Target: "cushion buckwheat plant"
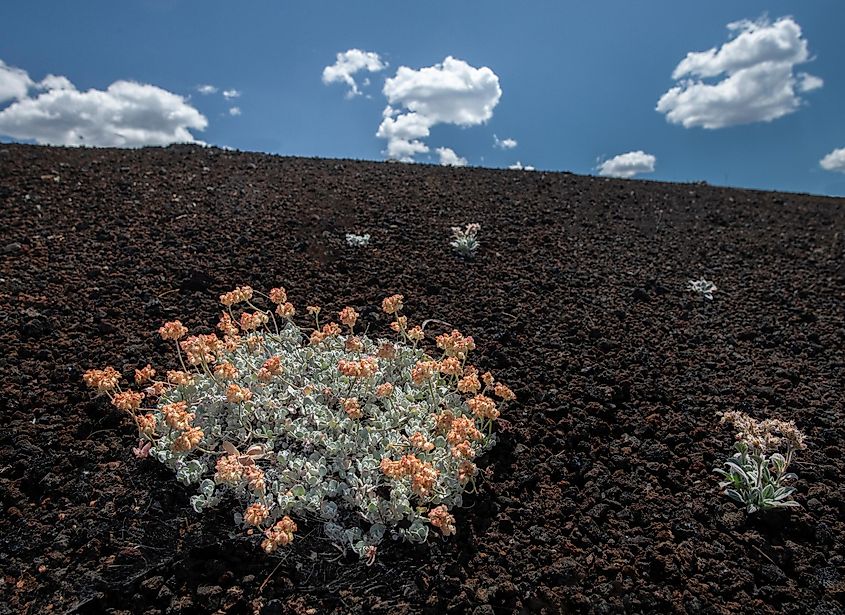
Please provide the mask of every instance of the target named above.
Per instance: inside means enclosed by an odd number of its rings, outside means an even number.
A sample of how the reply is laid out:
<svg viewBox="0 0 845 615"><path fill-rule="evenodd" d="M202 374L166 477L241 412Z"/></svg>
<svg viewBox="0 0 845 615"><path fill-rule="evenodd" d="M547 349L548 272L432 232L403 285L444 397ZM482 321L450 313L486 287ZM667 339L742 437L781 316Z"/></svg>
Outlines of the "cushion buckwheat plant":
<svg viewBox="0 0 845 615"><path fill-rule="evenodd" d="M152 457L174 470L180 483L199 486L190 503L198 513L232 495L244 506L235 518L243 527L263 530L262 548L269 553L293 541L298 521L319 519L327 538L372 563L384 535L423 543L434 528L447 537L457 531L451 510L462 505L462 493L474 485L475 458L492 447L497 439L492 429L502 404L516 397L508 387L468 363L468 355L475 347L473 338L454 331L435 338L440 357L430 357L419 345L425 334L420 326L410 326L402 312L402 294L385 298L381 308L395 319L390 325L399 340L374 339L354 331L359 314L351 307L343 308L336 322L321 323L321 308L307 307L317 326L307 334L291 320L295 313L284 289L275 287L265 299L276 305L273 311L258 308L253 301L261 294L244 285L219 297L224 307L216 334L193 335L178 321L164 323L158 333L175 344L180 366L160 380L151 365L135 371L134 380L142 393L121 385L121 374L111 367L87 371L85 383L109 396L113 405L132 416L142 439L135 455Z"/></svg>
<svg viewBox="0 0 845 615"><path fill-rule="evenodd" d="M795 474L788 472L796 451L805 449L804 436L793 423L775 419L756 420L741 412L731 411L723 414L722 422L732 423L737 430L735 452L725 464L727 469L718 468L714 470L726 479L719 484L725 495L746 507L748 513L776 508L799 507L798 503L790 499L796 489L788 484L798 478Z"/></svg>

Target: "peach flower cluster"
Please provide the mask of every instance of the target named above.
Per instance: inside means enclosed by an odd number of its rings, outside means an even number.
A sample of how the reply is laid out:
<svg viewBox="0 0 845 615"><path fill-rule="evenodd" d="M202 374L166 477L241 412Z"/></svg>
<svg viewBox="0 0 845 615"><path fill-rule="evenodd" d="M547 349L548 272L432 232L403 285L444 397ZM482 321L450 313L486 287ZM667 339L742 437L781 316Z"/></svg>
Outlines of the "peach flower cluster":
<svg viewBox="0 0 845 615"><path fill-rule="evenodd" d="M437 336L436 341L437 347L443 350L446 355L452 357L456 357L462 360L466 359L468 353L476 347L472 336L463 336L458 330L454 330L449 334L444 334Z"/></svg>
<svg viewBox="0 0 845 615"><path fill-rule="evenodd" d="M416 432L409 437L409 441L413 447L420 449L424 452L428 452L432 451L435 447L434 443L427 440L424 435L420 432Z"/></svg>
<svg viewBox="0 0 845 615"><path fill-rule="evenodd" d="M166 322L158 331L162 339L175 341L183 337L188 333L188 329L182 325L181 321L177 320L174 321Z"/></svg>
<svg viewBox="0 0 845 615"><path fill-rule="evenodd" d="M257 378L263 382L269 382L273 377L281 375L283 371L283 368L281 364L281 358L278 356L273 356L265 361L257 373Z"/></svg>
<svg viewBox="0 0 845 615"><path fill-rule="evenodd" d="M403 304L404 296L400 294L395 294L382 300L382 310L387 314L394 314L402 310Z"/></svg>
<svg viewBox="0 0 845 615"><path fill-rule="evenodd" d="M121 411L133 412L139 408L144 397L143 393L132 391L123 391L114 395L112 399L112 404Z"/></svg>
<svg viewBox="0 0 845 615"><path fill-rule="evenodd" d="M195 417L195 413L189 413L187 409L187 402L182 401L172 403L163 405L161 409L166 423L172 429L183 431L189 429Z"/></svg>
<svg viewBox="0 0 845 615"><path fill-rule="evenodd" d="M255 526L259 526L266 520L269 515L269 510L264 504L258 503L252 503L245 511L243 516L245 524Z"/></svg>
<svg viewBox="0 0 845 615"><path fill-rule="evenodd" d="M99 369L91 369L85 372L83 376L84 382L90 387L96 389L100 392L105 392L113 390L117 387L121 377L120 373L112 367L109 366L101 370Z"/></svg>
<svg viewBox="0 0 845 615"><path fill-rule="evenodd" d="M355 396L351 398L341 398L340 401L342 407L348 416L352 419L358 419L362 418L363 414L359 401Z"/></svg>
<svg viewBox="0 0 845 615"><path fill-rule="evenodd" d="M298 529L296 524L289 516L285 515L282 519L275 524L272 528L265 530L265 539L262 543L262 547L267 554L271 553L277 550L281 546L289 545L293 540L293 535Z"/></svg>
<svg viewBox="0 0 845 615"><path fill-rule="evenodd" d="M428 497L436 482L439 473L431 463L420 460L415 455L407 454L397 461L393 461L387 458L383 458L380 463L380 468L383 473L390 478L398 480L407 477L411 477L411 487L413 492L421 497Z"/></svg>
<svg viewBox="0 0 845 615"><path fill-rule="evenodd" d="M241 403L251 401L252 397L252 391L235 383L230 383L226 390L226 398L229 403Z"/></svg>
<svg viewBox="0 0 845 615"><path fill-rule="evenodd" d="M438 361L419 361L411 368L411 376L413 383L419 385L428 381L438 370Z"/></svg>
<svg viewBox="0 0 845 615"><path fill-rule="evenodd" d="M244 312L240 315L240 319L239 323L241 328L245 331L251 331L259 328L269 322L269 316L264 312L256 310L252 313Z"/></svg>
<svg viewBox="0 0 845 615"><path fill-rule="evenodd" d="M341 323L349 327L350 331L353 330L359 316L358 312L351 307L348 306L339 312L339 319Z"/></svg>
<svg viewBox="0 0 845 615"><path fill-rule="evenodd" d="M225 361L217 365L214 370L214 376L222 380L235 380L240 375L237 369L231 362Z"/></svg>
<svg viewBox="0 0 845 615"><path fill-rule="evenodd" d="M223 347L223 343L215 334L192 336L180 342L180 346L186 354L188 362L192 365L210 364L216 362L216 355Z"/></svg>
<svg viewBox="0 0 845 615"><path fill-rule="evenodd" d="M482 394L478 394L466 402L471 411L476 417L491 420L495 420L500 414L497 408L494 400Z"/></svg>
<svg viewBox="0 0 845 615"><path fill-rule="evenodd" d="M378 361L373 357L365 357L359 360L350 360L342 359L338 361L338 369L341 374L348 377L361 378L370 378L375 375L378 369Z"/></svg>
<svg viewBox="0 0 845 615"><path fill-rule="evenodd" d="M454 534L456 531L454 516L449 513L445 505L441 505L431 509L428 513L428 517L432 525L440 529L444 536L448 536Z"/></svg>
<svg viewBox="0 0 845 615"><path fill-rule="evenodd" d="M153 379L156 374L156 370L148 363L144 368L140 369L135 369L134 376L135 383L138 385L141 385Z"/></svg>
<svg viewBox="0 0 845 615"><path fill-rule="evenodd" d="M287 303L287 294L285 288L281 287L277 287L270 290L269 295L270 301L277 305Z"/></svg>
<svg viewBox="0 0 845 615"><path fill-rule="evenodd" d="M316 345L328 338L339 336L342 331L338 324L331 322L324 325L321 330L317 330L313 331L310 337L310 342L312 345Z"/></svg>
<svg viewBox="0 0 845 615"><path fill-rule="evenodd" d="M168 370L166 377L168 382L175 385L182 386L187 386L193 384L194 380L193 375L188 372L177 370Z"/></svg>
<svg viewBox="0 0 845 615"><path fill-rule="evenodd" d="M233 305L251 300L253 296L253 289L249 286L242 286L221 295L219 299L221 304L230 307Z"/></svg>

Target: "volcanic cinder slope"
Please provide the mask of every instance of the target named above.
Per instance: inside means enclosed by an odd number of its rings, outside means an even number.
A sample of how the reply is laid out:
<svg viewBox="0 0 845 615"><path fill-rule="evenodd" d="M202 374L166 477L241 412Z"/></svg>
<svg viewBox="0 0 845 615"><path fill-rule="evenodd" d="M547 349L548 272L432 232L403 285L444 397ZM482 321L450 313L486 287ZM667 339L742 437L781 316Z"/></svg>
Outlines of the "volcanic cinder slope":
<svg viewBox="0 0 845 615"><path fill-rule="evenodd" d="M844 389L845 200L681 184L600 179L569 174L287 158L189 147L127 151L0 145L0 348L0 572L0 613L235 612L542 612L839 613L845 609ZM372 568L333 550L309 522L283 561L268 557L232 523L232 505L197 516L187 504L191 493L155 462L135 460L132 422L83 388L81 372L110 363L128 372L150 361L161 369L175 364L170 347L154 332L164 320L179 318L196 332L216 323L218 295L240 283L264 289L283 284L301 313L311 303L331 312L352 304L372 331L385 331L388 319L374 308L385 295L403 292L412 322L437 317L476 337L478 365L495 370L518 394L499 445L479 463L486 469L468 508L456 511L458 535L424 545L386 544ZM719 422L718 412L731 409L795 420L810 440L797 465L799 511L751 519L718 491L714 469L730 451L734 434ZM448 247L450 226L479 221L481 248L475 260L462 261ZM689 278L711 279L719 289L709 303L684 290ZM358 249L345 245L345 232L370 233L370 247Z"/></svg>

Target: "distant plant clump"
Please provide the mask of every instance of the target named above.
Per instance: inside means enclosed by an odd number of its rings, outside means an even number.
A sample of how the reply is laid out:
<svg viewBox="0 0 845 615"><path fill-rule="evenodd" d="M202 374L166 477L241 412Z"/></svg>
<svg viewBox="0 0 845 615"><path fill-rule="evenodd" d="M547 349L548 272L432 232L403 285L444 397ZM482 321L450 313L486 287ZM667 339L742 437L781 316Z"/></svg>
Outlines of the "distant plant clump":
<svg viewBox="0 0 845 615"><path fill-rule="evenodd" d="M308 334L291 320L296 312L283 288L273 288L267 297L245 285L219 297L224 307L215 333L190 336L179 320L166 323L158 330L162 338L175 344L181 369L168 371L160 381L151 365L135 370L134 381L144 392L122 386L120 373L112 367L89 370L83 377L88 385L109 396L112 404L132 417L142 438L135 455L150 456L172 469L180 483L199 486L190 503L197 512L216 505L229 494L244 504L236 523L263 531L262 547L268 554L293 541L300 520L319 520L329 540L372 563L384 535L424 543L434 526L445 537L457 531L451 510L462 505L463 491L473 488L477 470L474 460L497 442L493 427L503 403L516 398L507 386L468 363L468 355L475 347L474 339L455 330L435 337L440 356L431 357L419 346L426 335L420 326L409 326L400 294L383 299L382 310L396 319L390 325L400 340L388 341L354 333L359 314L349 306L339 312L337 322L321 323L319 306L307 307L316 325ZM272 312L255 306L259 294L276 305ZM157 399L146 408L144 401ZM242 314L232 310L243 305Z"/></svg>
<svg viewBox="0 0 845 615"><path fill-rule="evenodd" d="M713 293L718 290L714 283L702 277L698 280L689 280L687 290L698 294L703 298L709 300L713 300Z"/></svg>
<svg viewBox="0 0 845 615"><path fill-rule="evenodd" d="M370 241L370 234L359 235L352 233L347 233L345 237L347 245L351 247L356 247L356 248L368 246Z"/></svg>
<svg viewBox="0 0 845 615"><path fill-rule="evenodd" d="M804 436L793 423L776 419L756 420L741 412L731 411L724 414L721 421L733 424L737 431L736 453L725 463L726 469L714 469L726 479L719 484L725 495L746 507L748 513L786 507L800 507L791 497L796 489L788 484L798 478L788 470L794 459L795 452L806 448Z"/></svg>
<svg viewBox="0 0 845 615"><path fill-rule="evenodd" d="M477 235L481 228L481 225L477 223L469 223L464 228L458 227L452 227L452 240L449 245L461 256L465 258L472 258L478 250L479 244Z"/></svg>

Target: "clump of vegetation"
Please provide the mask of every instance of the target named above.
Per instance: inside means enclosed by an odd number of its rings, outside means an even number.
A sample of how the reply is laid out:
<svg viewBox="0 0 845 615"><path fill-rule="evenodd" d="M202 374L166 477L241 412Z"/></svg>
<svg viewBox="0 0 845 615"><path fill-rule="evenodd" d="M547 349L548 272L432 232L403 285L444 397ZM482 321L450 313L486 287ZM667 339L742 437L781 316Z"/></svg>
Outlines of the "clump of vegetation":
<svg viewBox="0 0 845 615"><path fill-rule="evenodd" d="M703 299L712 300L714 292L718 290L713 282L709 281L702 277L698 280L689 280L688 283L687 290L699 294Z"/></svg>
<svg viewBox="0 0 845 615"><path fill-rule="evenodd" d="M260 293L245 285L219 297L224 307L215 334L190 335L180 321L167 322L158 330L162 338L174 342L181 369L168 371L162 380L151 365L135 371L134 381L143 391L126 388L114 367L87 371L85 383L108 396L114 406L133 417L142 440L135 454L154 458L172 469L182 484L199 486L190 503L198 513L232 495L243 504L236 523L263 531L262 548L269 553L291 542L298 528L295 519L321 520L324 534L339 547L348 547L371 564L385 535L423 543L434 527L445 537L457 531L451 510L462 505L462 493L473 488L477 470L474 460L497 442L493 427L503 403L516 398L510 388L467 363L475 341L456 330L436 337L437 357L430 356L420 345L426 334L402 315L403 295L384 298L382 310L394 317L391 327L399 340L374 339L354 331L359 315L351 306L339 311L338 322L321 323L322 310L316 306L306 308L316 324L308 333L293 322L295 310L283 288L275 288L264 298L276 306L270 311L256 306Z"/></svg>
<svg viewBox="0 0 845 615"><path fill-rule="evenodd" d="M464 228L458 227L452 227L452 240L449 245L461 256L465 258L472 258L478 250L480 244L477 238L477 235L481 227L479 223L469 223Z"/></svg>
<svg viewBox="0 0 845 615"><path fill-rule="evenodd" d="M722 422L732 423L737 430L736 453L724 464L727 469L718 468L714 470L726 478L719 485L725 495L743 505L749 513L777 508L801 506L790 498L796 489L788 484L797 479L797 475L788 471L796 452L806 448L804 436L793 423L776 419L756 420L741 412L731 410L723 415Z"/></svg>
<svg viewBox="0 0 845 615"><path fill-rule="evenodd" d="M370 234L365 234L361 235L352 233L347 233L345 236L346 242L349 247L354 247L356 248L365 247L369 245L371 237Z"/></svg>

